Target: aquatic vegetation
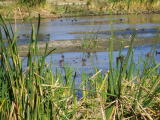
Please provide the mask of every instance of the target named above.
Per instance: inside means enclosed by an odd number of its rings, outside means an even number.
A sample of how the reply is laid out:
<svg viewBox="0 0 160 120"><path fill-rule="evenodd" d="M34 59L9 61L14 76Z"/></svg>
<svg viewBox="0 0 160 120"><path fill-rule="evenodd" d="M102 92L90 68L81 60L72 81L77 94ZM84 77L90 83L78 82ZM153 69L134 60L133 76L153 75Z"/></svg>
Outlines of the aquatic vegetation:
<svg viewBox="0 0 160 120"><path fill-rule="evenodd" d="M87 119L101 119L105 120L116 119L151 119L159 120L160 116L159 112L160 108L160 89L159 64L155 63L154 59L148 59L139 62L144 66L139 68L140 63L136 63L133 58L134 56L133 44L135 35L132 35L130 45L126 56L117 58L117 64L113 65L113 41L110 41L109 58L109 65L110 67L107 73L104 73L100 70L96 69L94 74L92 76L82 73L81 80L82 81L80 86L75 86L76 74L73 70L68 67L64 68L64 74L57 72L54 74L50 63L45 62L46 57L55 50L47 51L48 45L47 43L44 55L36 57L36 53L38 52L37 41L40 25L40 16L39 19L37 31L33 25L32 30L31 38L27 60L27 64L26 69L22 67L23 62L17 50L16 35L12 29L8 27L2 17L0 16L1 25L0 38L0 94L0 119L5 120L19 120L23 119L27 120L46 119L54 120ZM8 43L7 47L4 43L2 36L2 28L5 33ZM120 49L119 56L122 56ZM11 34L8 30L11 29Z"/></svg>
<svg viewBox="0 0 160 120"><path fill-rule="evenodd" d="M97 34L96 33L89 35L86 34L88 33L84 33L84 35L81 39L80 37L81 41L81 48L85 50L90 49L95 49L98 47L97 43L98 45L98 41Z"/></svg>

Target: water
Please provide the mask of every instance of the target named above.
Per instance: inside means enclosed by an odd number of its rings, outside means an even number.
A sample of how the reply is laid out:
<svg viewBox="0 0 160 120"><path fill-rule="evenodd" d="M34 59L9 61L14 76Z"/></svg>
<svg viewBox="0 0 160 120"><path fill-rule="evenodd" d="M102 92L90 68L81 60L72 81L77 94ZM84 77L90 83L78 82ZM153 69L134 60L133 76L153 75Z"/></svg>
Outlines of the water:
<svg viewBox="0 0 160 120"><path fill-rule="evenodd" d="M84 17L68 18L64 18L50 19L42 20L40 32L40 34L44 34L46 38L45 34L49 34L49 40L67 40L81 38L87 36L89 36L89 34L80 34L80 31L84 33L90 31L94 31L98 37L107 37L108 35L106 31L110 31L119 30L118 32L119 36L121 33L122 35L131 33L134 32L130 30L136 29L137 30L137 34L142 34L143 38L145 36L145 32L147 37L152 37L156 35L157 31L160 26L159 19L160 21L160 16L158 15L111 15L109 16L94 16ZM29 24L17 24L18 33L21 35L28 34L31 32L31 25ZM25 39L23 39L23 42L25 42Z"/></svg>
<svg viewBox="0 0 160 120"><path fill-rule="evenodd" d="M78 17L68 18L46 19L42 20L41 25L40 32L39 41L43 41L66 40L72 40L88 38L110 38L113 32L118 38L129 38L130 34L136 33L136 38L143 38L144 40L139 42L144 42L140 45L135 45L134 52L134 58L136 62L141 57L142 59L146 58L147 54L154 48L155 50L160 51L160 40L156 40L153 44L152 41L146 42L145 39L156 39L159 35L160 29L159 31L160 25L160 16L155 14L156 15L120 15L98 16ZM64 66L68 66L72 68L77 72L79 77L83 70L89 74L93 74L94 68L102 69L104 72L108 70L108 66L109 62L108 53L107 51L99 51L95 49L95 52L88 53L84 51L82 52L76 52L73 50L72 52L54 53L47 57L46 62L51 62L52 60L53 66L53 70L59 69L62 70ZM18 44L24 44L29 43L29 35L31 31L31 25L27 23L24 24L20 23L15 27L18 31L19 37ZM120 52L116 51L117 50L113 51L114 57L114 61ZM160 63L160 55L156 55L156 59L157 63ZM122 54L126 54L128 49L123 49ZM34 21L35 26L38 25Z"/></svg>

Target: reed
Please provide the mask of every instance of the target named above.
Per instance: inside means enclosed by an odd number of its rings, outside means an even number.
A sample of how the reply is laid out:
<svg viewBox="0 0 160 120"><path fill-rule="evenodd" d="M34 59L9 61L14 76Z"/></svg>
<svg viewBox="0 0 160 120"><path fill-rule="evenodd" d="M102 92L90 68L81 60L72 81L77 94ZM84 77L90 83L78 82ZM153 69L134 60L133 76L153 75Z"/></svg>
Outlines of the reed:
<svg viewBox="0 0 160 120"><path fill-rule="evenodd" d="M98 46L98 42L97 33L96 33L89 35L86 33L84 33L82 38L80 38L81 40L81 49L86 50L92 49L96 49Z"/></svg>
<svg viewBox="0 0 160 120"><path fill-rule="evenodd" d="M40 24L40 15L39 17L38 28L32 27L32 32L30 44L30 50L27 57L27 67L23 68L23 62L17 51L16 34L6 23L4 19L0 16L1 25L0 38L0 92L0 119L5 120L20 120L24 119L27 120L46 119L55 120L96 119L110 120L113 119L142 119L157 120L160 118L159 113L160 105L160 79L158 71L159 67L154 60L147 59L143 61L140 61L143 67L139 68L140 65L134 61L134 55L133 44L135 35L132 35L129 49L127 55L123 56L120 50L116 65L113 64L113 41L110 41L109 61L110 65L108 72L104 74L101 70L95 69L95 73L92 76L82 73L82 81L80 86L75 86L76 74L70 67L64 67L64 74L59 72L53 73L52 68L49 63L44 62L46 58L54 49L51 51L47 51L47 43L44 55L37 57L36 55L38 51L37 42L36 38L39 32ZM2 35L2 31L5 33L8 43L4 43ZM82 93L80 98L77 93ZM139 72L136 72L138 68Z"/></svg>

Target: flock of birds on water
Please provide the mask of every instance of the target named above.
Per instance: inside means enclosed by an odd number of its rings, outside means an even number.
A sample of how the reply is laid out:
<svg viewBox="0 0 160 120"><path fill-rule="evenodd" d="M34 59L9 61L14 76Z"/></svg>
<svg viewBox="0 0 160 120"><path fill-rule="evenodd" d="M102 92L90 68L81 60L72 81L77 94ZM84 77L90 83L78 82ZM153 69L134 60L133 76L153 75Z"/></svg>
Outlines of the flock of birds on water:
<svg viewBox="0 0 160 120"><path fill-rule="evenodd" d="M59 62L59 66L62 67L64 66L65 58L63 54L62 54L60 59ZM82 61L82 66L86 66L86 64L87 58L83 57L82 56L81 63Z"/></svg>
<svg viewBox="0 0 160 120"><path fill-rule="evenodd" d="M65 59L64 55L62 53L60 60L59 61L59 65L62 66L63 66ZM82 61L82 66L85 66L86 65L85 61L86 63L87 59L83 57L82 56L81 63ZM118 56L117 58L116 56L116 61L120 60L121 62L124 58L124 56ZM147 54L146 52L146 57L153 57L153 53L149 52ZM72 23L75 22L79 21L75 18L71 20ZM159 54L160 56L160 52L156 51L156 55L158 55ZM118 20L121 22L124 20L121 18ZM60 18L60 22L63 22L65 20L61 19ZM132 30L130 28L126 28L126 30ZM145 29L143 28L140 30L145 31Z"/></svg>
<svg viewBox="0 0 160 120"><path fill-rule="evenodd" d="M79 21L75 18L71 20L72 23L75 22ZM65 20L61 19L60 18L60 22L63 22Z"/></svg>
<svg viewBox="0 0 160 120"><path fill-rule="evenodd" d="M64 66L65 58L66 57L62 54L60 59L59 62L59 66L62 67ZM121 55L116 57L116 62L120 61L121 62L124 60L125 56ZM85 57L83 57L81 58L82 66L86 66L86 64L87 58ZM148 54L147 52L145 56L148 58L152 58L154 55L154 53L152 52L148 52ZM156 50L155 53L156 57L158 55L160 55L160 52ZM89 55L88 58L90 57ZM88 54L90 54L89 52Z"/></svg>
<svg viewBox="0 0 160 120"><path fill-rule="evenodd" d="M147 30L143 28L141 29L136 29L126 28L124 31L124 33L119 32L121 33L119 34L126 34L127 31L128 31L127 35L129 32L131 34L135 31L139 32L143 32L142 33L147 31ZM39 41L46 41L50 40L50 34L39 34L38 37ZM20 40L21 40L25 38L28 39L30 38L30 35L28 34L21 34L23 35L16 37ZM78 19L77 18L73 18L73 19L68 20L72 23L78 22ZM60 17L61 18L57 18L60 20L58 21L62 23L65 22L67 21L65 19ZM122 22L125 20L121 18L120 18L116 21ZM99 33L104 33L102 32L96 32ZM107 34L105 31L104 34ZM53 19L50 20L53 21ZM152 31L155 32L157 31Z"/></svg>
<svg viewBox="0 0 160 120"><path fill-rule="evenodd" d="M39 34L37 39L40 41L45 41L46 41L50 39L50 34ZM19 36L17 36L18 41L19 40L30 39L31 36L28 34L23 34ZM75 18L71 20L72 23L75 22L79 21ZM61 22L64 22L64 20L62 19L58 20ZM53 21L52 19L51 21ZM44 40L42 40L42 39L43 39Z"/></svg>
<svg viewBox="0 0 160 120"><path fill-rule="evenodd" d="M50 34L39 34L38 37L39 39L43 38L44 39L45 37L45 41L47 39L50 39ZM62 54L60 59L59 62L59 66L63 67L64 66L65 58L63 54ZM81 62L82 62L82 66L85 66L86 64L87 58L82 57ZM124 57L126 56L118 56L117 58L116 56L116 61L120 60L120 61L124 60ZM148 52L147 54L146 52L146 57L151 58L149 57L153 57L153 53L152 52ZM74 18L69 21L72 23L79 21L75 18ZM21 34L23 35L21 36L29 39L30 36L26 34ZM156 51L155 53L156 55L160 55L160 52ZM58 21L63 22L64 22L64 19L61 19ZM132 29L129 28L124 29L128 31ZM119 21L122 22L123 22L123 19L120 18ZM143 28L139 30L144 31L146 30ZM20 36L16 37L19 39L20 39Z"/></svg>

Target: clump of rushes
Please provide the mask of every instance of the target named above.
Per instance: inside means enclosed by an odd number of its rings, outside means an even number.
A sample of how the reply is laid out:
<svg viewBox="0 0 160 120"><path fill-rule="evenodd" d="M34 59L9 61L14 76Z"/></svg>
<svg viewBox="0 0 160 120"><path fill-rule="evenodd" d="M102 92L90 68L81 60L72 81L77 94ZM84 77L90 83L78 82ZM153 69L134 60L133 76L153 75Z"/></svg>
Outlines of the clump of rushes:
<svg viewBox="0 0 160 120"><path fill-rule="evenodd" d="M88 35L90 36L84 35L84 38L81 39L81 48L85 50L94 49L96 49L98 46L98 40L97 35L95 32L94 35Z"/></svg>
<svg viewBox="0 0 160 120"><path fill-rule="evenodd" d="M50 51L47 50L47 43L44 55L40 57L35 57L38 51L37 42L36 38L39 31L40 23L40 16L39 19L37 31L36 31L33 25L30 46L30 50L27 57L27 68L22 67L23 62L18 53L16 41L16 34L13 32L11 26L9 29L1 15L0 17L1 25L0 38L0 111L0 119L3 120L52 120L69 120L92 119L114 120L125 119L138 120L142 119L157 120L160 118L159 109L160 111L160 80L159 73L157 72L159 65L155 64L154 60L150 60L146 59L143 63L143 67L136 67L140 64L135 63L133 57L134 52L132 47L134 39L134 34L131 38L131 43L126 56L122 56L120 50L116 65L113 65L113 56L112 49L113 41L111 41L109 54L110 60L110 67L107 73L102 73L101 70L96 69L95 73L92 77L82 72L82 82L79 87L75 87L75 80L76 74L69 68L64 69L64 74L59 73L53 74L52 70L45 61L46 57L54 50ZM4 43L2 36L2 30L4 33L8 42ZM77 93L82 93L82 98L77 98Z"/></svg>

